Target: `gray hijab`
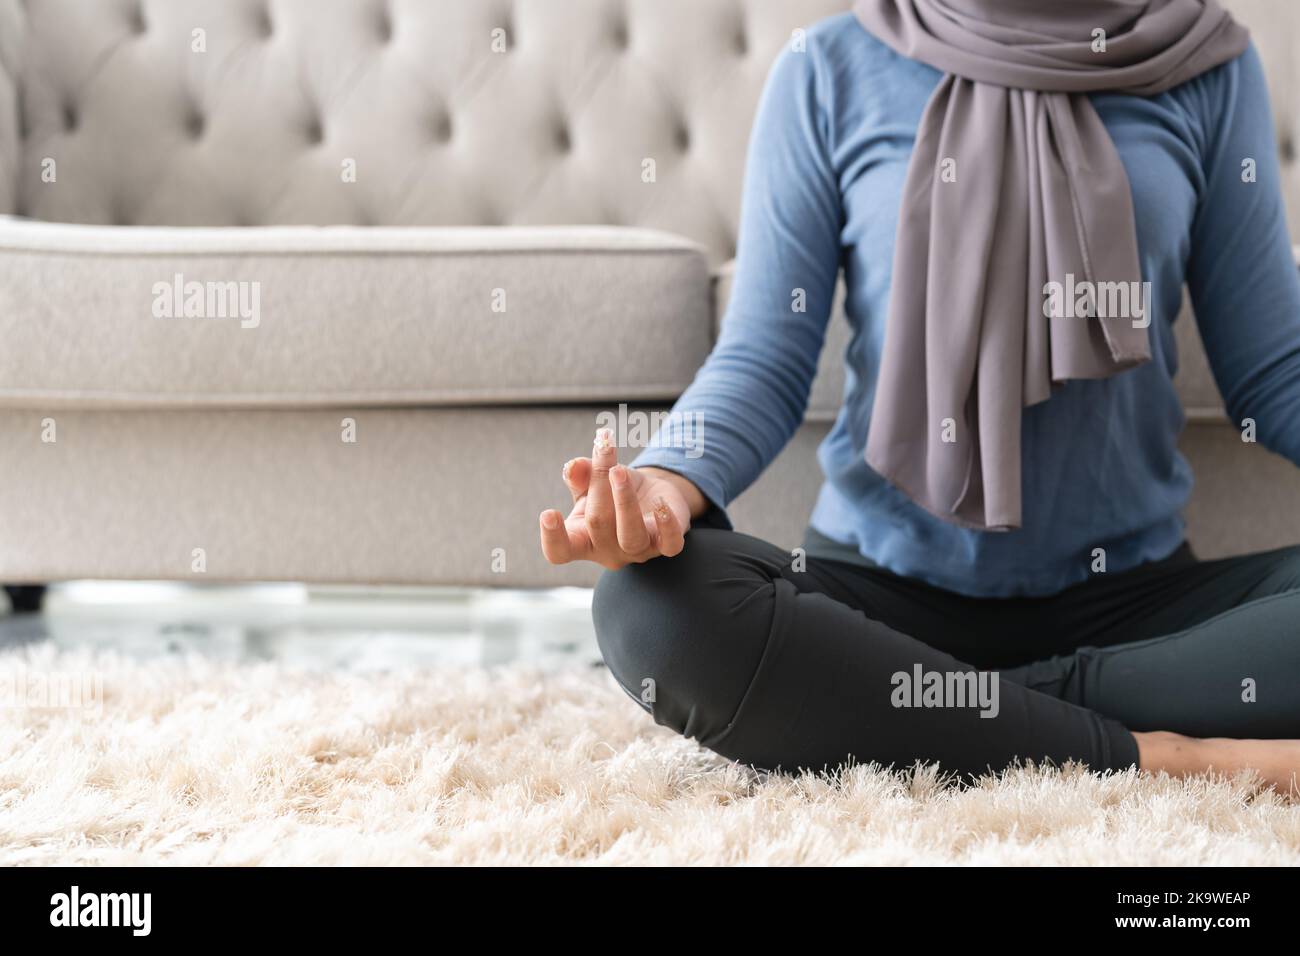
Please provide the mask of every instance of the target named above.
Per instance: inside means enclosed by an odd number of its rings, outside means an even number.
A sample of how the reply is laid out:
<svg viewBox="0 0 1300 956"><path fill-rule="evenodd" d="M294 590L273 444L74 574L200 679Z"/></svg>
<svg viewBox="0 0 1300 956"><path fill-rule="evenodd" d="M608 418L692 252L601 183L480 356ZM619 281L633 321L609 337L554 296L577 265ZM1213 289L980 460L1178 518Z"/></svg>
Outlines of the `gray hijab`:
<svg viewBox="0 0 1300 956"><path fill-rule="evenodd" d="M1249 36L1214 0L857 0L854 13L865 28L895 51L945 72L921 118L902 196L884 344L866 450L868 464L927 511L961 526L1004 531L1021 525L1021 408L1049 399L1053 385L1072 379L1102 379L1150 359L1150 302L1124 301L1115 285L1093 298L1092 318L1046 308L1046 284L1123 283L1128 291L1142 290L1130 187L1119 154L1085 93L1111 90L1144 96L1159 94L1243 53Z"/></svg>

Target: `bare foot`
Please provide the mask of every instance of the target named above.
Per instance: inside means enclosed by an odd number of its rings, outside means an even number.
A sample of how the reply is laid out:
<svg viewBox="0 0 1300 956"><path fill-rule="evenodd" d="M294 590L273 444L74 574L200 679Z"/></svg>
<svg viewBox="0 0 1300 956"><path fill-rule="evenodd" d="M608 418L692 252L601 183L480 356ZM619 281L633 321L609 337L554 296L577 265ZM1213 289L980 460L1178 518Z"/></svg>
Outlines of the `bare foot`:
<svg viewBox="0 0 1300 956"><path fill-rule="evenodd" d="M1133 734L1138 744L1140 769L1146 772L1164 771L1172 776L1182 777L1213 772L1230 776L1245 769L1255 771L1267 786L1284 795L1300 796L1300 740L1290 739L1267 740L1263 739L1193 738L1169 732L1158 731Z"/></svg>

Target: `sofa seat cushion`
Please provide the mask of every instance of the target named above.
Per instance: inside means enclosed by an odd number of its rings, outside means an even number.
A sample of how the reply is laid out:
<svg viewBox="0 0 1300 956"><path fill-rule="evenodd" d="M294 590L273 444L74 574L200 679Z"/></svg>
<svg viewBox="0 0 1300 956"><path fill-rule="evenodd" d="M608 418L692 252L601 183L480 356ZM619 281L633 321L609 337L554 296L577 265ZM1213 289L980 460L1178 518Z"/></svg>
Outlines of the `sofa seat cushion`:
<svg viewBox="0 0 1300 956"><path fill-rule="evenodd" d="M361 227L166 228L85 226L0 217L0 406L130 407L516 404L581 401L671 400L687 386L710 348L711 303L708 264L702 249L689 240L654 230L606 227L365 228Z"/></svg>

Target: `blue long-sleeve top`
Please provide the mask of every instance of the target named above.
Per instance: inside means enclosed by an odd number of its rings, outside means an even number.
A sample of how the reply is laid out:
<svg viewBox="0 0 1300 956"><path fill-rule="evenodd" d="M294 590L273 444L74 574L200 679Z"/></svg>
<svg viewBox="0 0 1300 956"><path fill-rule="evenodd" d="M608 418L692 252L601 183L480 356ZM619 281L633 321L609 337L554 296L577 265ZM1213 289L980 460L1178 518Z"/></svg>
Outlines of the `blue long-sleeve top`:
<svg viewBox="0 0 1300 956"><path fill-rule="evenodd" d="M671 469L689 478L717 508L725 508L775 458L803 420L841 266L847 286L846 314L852 330L842 408L817 455L825 478L809 526L883 568L957 592L986 597L1051 594L1090 576L1096 548L1104 548L1106 571L1120 571L1170 554L1184 538L1182 510L1192 486L1192 471L1176 445L1185 417L1172 381L1178 364L1172 327L1186 282L1216 382L1232 421L1254 420L1258 442L1300 464L1300 284L1287 231L1266 82L1256 49L1159 96L1090 95L1118 150L1132 187L1142 278L1150 282L1152 361L1105 380L1069 382L1022 414L1023 527L1010 532L969 531L930 516L865 464L864 452L887 313L900 196L919 120L941 73L897 54L844 14L820 21L808 30L803 50L788 44L770 69L750 139L734 283L718 343L668 421L684 431L702 423L701 443L654 442L633 463Z"/></svg>

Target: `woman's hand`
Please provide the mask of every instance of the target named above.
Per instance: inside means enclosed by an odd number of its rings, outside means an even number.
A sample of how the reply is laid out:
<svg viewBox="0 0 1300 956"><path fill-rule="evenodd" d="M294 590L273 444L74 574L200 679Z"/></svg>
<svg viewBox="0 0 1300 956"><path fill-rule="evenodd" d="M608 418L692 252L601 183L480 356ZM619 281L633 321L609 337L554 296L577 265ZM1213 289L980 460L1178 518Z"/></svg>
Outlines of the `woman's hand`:
<svg viewBox="0 0 1300 956"><path fill-rule="evenodd" d="M563 468L563 478L573 497L573 508L567 518L554 508L540 513L540 532L542 552L553 565L588 559L612 570L661 556L671 557L681 552L692 515L702 514L707 504L703 494L687 479L668 471L652 468L633 469L617 463L617 452L609 429L598 430L591 458L572 458Z"/></svg>

